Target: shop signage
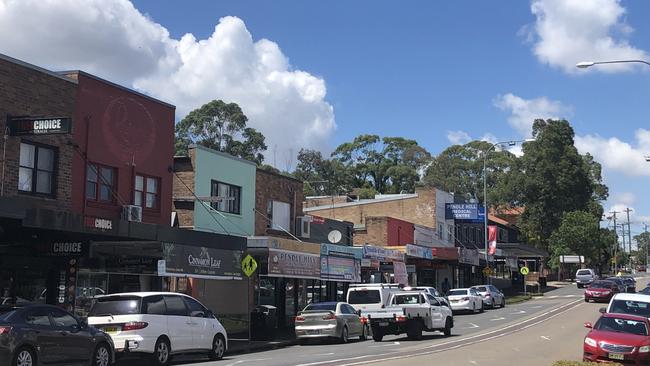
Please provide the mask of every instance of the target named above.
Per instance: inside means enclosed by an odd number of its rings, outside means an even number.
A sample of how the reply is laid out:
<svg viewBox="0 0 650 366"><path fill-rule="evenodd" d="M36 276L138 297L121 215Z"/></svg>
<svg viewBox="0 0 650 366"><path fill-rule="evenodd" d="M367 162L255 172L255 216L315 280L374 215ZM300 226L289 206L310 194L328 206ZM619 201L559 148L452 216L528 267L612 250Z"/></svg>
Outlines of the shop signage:
<svg viewBox="0 0 650 366"><path fill-rule="evenodd" d="M71 118L61 117L46 117L42 118L28 117L7 117L7 123L11 136L36 135L61 134L67 134L71 132L72 121Z"/></svg>
<svg viewBox="0 0 650 366"><path fill-rule="evenodd" d="M445 203L445 220L456 220L478 222L483 222L485 216L484 213L484 207L480 206L475 203Z"/></svg>
<svg viewBox="0 0 650 366"><path fill-rule="evenodd" d="M361 262L351 257L327 256L321 256L321 279L325 280L345 282L361 282L361 276L360 272L361 268Z"/></svg>
<svg viewBox="0 0 650 366"><path fill-rule="evenodd" d="M109 219L101 218L89 217L85 217L85 218L84 222L86 227L102 230L113 230L113 221Z"/></svg>
<svg viewBox="0 0 650 366"><path fill-rule="evenodd" d="M311 215L310 214L311 218L311 224L315 224L320 225L325 224L325 218L317 216Z"/></svg>
<svg viewBox="0 0 650 366"><path fill-rule="evenodd" d="M320 255L315 254L289 251L269 248L268 271L268 276L277 277L302 278L320 279L320 270L321 268Z"/></svg>
<svg viewBox="0 0 650 366"><path fill-rule="evenodd" d="M366 268L370 268L379 269L380 267L380 262L379 260L369 259L365 259L365 258L361 260L361 266Z"/></svg>
<svg viewBox="0 0 650 366"><path fill-rule="evenodd" d="M396 282L403 285L408 285L408 274L406 266L404 262L394 262L393 265L393 270Z"/></svg>
<svg viewBox="0 0 650 366"><path fill-rule="evenodd" d="M360 260L363 258L363 253L361 248L357 247L339 245L323 243L321 246L321 250L320 254L325 256L332 255L350 257Z"/></svg>
<svg viewBox="0 0 650 366"><path fill-rule="evenodd" d="M433 256L432 249L410 244L406 244L406 253L408 256L427 259L433 259Z"/></svg>
<svg viewBox="0 0 650 366"><path fill-rule="evenodd" d="M375 259L381 261L404 261L404 254L397 250L390 249L386 249L382 247L378 247L366 245L363 248L363 257L369 259Z"/></svg>
<svg viewBox="0 0 650 366"><path fill-rule="evenodd" d="M181 245L173 243L163 243L164 271L160 271L162 264L159 263L159 275L176 276L183 276L212 279L242 279L242 273L241 262L242 252L238 251Z"/></svg>
<svg viewBox="0 0 650 366"><path fill-rule="evenodd" d="M479 264L479 254L478 250L475 250L463 248L458 248L458 261L459 263L468 264L476 266L480 265Z"/></svg>
<svg viewBox="0 0 650 366"><path fill-rule="evenodd" d="M55 241L57 242L44 243L37 246L37 250L40 255L51 256L74 257L85 256L88 251L88 247L86 242L76 241Z"/></svg>
<svg viewBox="0 0 650 366"><path fill-rule="evenodd" d="M431 248L434 259L451 260L457 260L458 258L458 252L456 248Z"/></svg>

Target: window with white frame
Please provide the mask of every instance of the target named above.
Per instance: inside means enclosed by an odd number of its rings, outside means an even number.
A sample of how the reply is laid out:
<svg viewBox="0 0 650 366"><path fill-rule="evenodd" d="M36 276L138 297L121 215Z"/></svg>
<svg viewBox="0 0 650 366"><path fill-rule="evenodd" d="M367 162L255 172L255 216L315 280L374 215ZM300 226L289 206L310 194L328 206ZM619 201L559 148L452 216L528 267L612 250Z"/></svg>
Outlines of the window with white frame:
<svg viewBox="0 0 650 366"><path fill-rule="evenodd" d="M290 217L291 205L288 203L272 200L267 201L267 215L269 222L266 227L276 230L290 230Z"/></svg>
<svg viewBox="0 0 650 366"><path fill-rule="evenodd" d="M222 199L217 202L211 203L211 206L216 210L223 212L240 215L241 211L241 187L213 180L211 187L211 196L216 197L221 197Z"/></svg>

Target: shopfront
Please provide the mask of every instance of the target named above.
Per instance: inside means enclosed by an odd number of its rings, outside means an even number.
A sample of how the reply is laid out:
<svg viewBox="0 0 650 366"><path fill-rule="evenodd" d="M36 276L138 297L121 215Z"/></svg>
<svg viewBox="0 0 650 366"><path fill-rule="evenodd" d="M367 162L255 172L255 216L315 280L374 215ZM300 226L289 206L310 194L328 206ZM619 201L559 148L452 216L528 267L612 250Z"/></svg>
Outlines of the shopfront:
<svg viewBox="0 0 650 366"><path fill-rule="evenodd" d="M436 272L435 273L437 288L442 288L442 284L446 278L447 278L452 287L459 287L458 258L458 253L457 248L453 247L452 248L446 247L435 247L431 248L433 256L433 266Z"/></svg>
<svg viewBox="0 0 650 366"><path fill-rule="evenodd" d="M399 250L367 245L362 247L358 247L362 254L361 269L361 283L396 283L408 285L408 275L404 253Z"/></svg>
<svg viewBox="0 0 650 366"><path fill-rule="evenodd" d="M464 287L468 287L481 284L483 276L479 266L480 265L479 254L478 250L463 248L457 248L458 250L459 286Z"/></svg>

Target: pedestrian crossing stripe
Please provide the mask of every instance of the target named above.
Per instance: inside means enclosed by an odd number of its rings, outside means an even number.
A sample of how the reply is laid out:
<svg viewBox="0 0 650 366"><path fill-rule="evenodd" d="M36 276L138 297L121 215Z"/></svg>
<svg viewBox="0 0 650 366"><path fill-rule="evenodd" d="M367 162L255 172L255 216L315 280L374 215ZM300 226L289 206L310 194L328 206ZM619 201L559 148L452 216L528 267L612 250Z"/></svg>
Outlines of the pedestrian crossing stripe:
<svg viewBox="0 0 650 366"><path fill-rule="evenodd" d="M255 259L249 254L242 260L242 269L244 274L248 277L249 277L254 273L257 268L258 265Z"/></svg>

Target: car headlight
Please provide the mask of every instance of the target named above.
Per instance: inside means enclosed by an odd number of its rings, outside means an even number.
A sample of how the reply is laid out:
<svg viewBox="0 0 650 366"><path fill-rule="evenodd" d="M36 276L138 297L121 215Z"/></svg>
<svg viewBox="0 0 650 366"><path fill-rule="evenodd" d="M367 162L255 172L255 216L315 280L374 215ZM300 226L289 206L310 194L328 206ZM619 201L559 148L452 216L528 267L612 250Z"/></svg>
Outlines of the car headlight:
<svg viewBox="0 0 650 366"><path fill-rule="evenodd" d="M597 347L597 343L594 339L587 337L586 337L584 341L584 343L593 347Z"/></svg>
<svg viewBox="0 0 650 366"><path fill-rule="evenodd" d="M646 345L647 346L643 346L639 348L639 352L642 353L646 353L650 352L650 346Z"/></svg>

